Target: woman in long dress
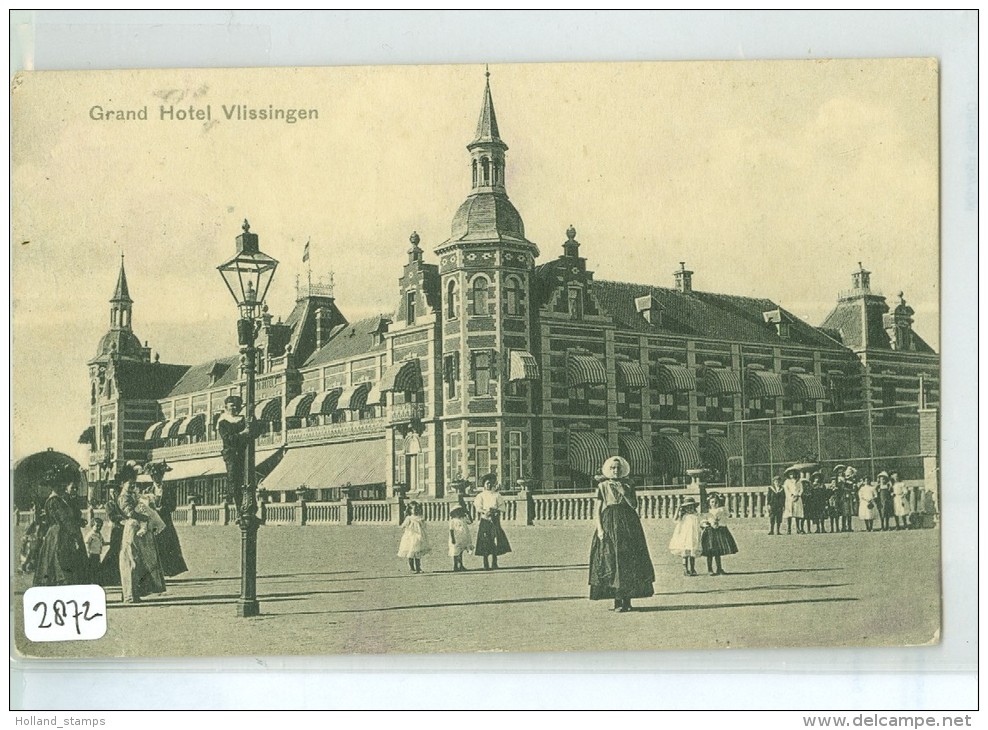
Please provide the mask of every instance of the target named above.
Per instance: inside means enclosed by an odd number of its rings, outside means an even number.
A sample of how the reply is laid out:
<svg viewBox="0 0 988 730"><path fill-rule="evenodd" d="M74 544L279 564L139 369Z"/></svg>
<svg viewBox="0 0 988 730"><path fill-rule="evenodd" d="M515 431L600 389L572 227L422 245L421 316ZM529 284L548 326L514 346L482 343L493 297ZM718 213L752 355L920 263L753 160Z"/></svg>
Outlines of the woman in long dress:
<svg viewBox="0 0 988 730"><path fill-rule="evenodd" d="M164 474L171 469L165 461L148 463L145 467L145 472L152 478L153 488L150 494L151 504L163 522L164 528L154 536L163 574L167 577L172 577L188 571L188 567L184 559L178 535L172 520L172 514L177 505L175 485L164 481Z"/></svg>
<svg viewBox="0 0 988 730"><path fill-rule="evenodd" d="M120 563L119 559L124 529L123 528L125 518L119 506L117 490L111 488L108 492L108 498L105 505L106 517L111 526L109 546L100 563L100 578L102 586L117 586L121 584L120 573Z"/></svg>
<svg viewBox="0 0 988 730"><path fill-rule="evenodd" d="M135 484L137 475L134 467L128 464L123 469L118 477L121 487L118 503L124 516L123 533L119 559L121 579L122 599L124 603L137 603L142 597L155 593L165 593L165 584L155 543L153 530L165 527L159 518L137 492Z"/></svg>
<svg viewBox="0 0 988 730"><path fill-rule="evenodd" d="M67 486L74 480L76 473L68 467L55 467L45 477L50 483L52 490L44 505L41 518L46 529L41 543L34 575L34 586L55 586L87 584L92 582L86 549L82 539L82 519L78 510L70 501L66 493Z"/></svg>
<svg viewBox="0 0 988 730"><path fill-rule="evenodd" d="M475 497L474 504L479 522L474 554L483 558L485 569L498 569L498 556L511 552L510 544L501 525L501 517L505 509L505 502L499 491L496 474L486 474L482 479L483 490Z"/></svg>
<svg viewBox="0 0 988 730"><path fill-rule="evenodd" d="M646 540L637 511L637 498L634 488L625 481L630 472L630 464L620 456L608 458L602 467L603 480L597 486L597 526L591 543L589 574L590 600L613 599L615 611L623 612L632 611L631 599L649 597L654 594L653 586L655 575Z"/></svg>
<svg viewBox="0 0 988 730"><path fill-rule="evenodd" d="M878 502L878 492L874 486L866 479L861 485L858 490L858 503L859 501L858 518L864 521L867 531L873 531L874 520L880 517Z"/></svg>
<svg viewBox="0 0 988 730"><path fill-rule="evenodd" d="M786 520L787 528L787 535L792 533L792 519L796 520L797 534L804 534L804 507L803 500L805 483L801 479L798 471L793 470L786 473L786 479L784 486L786 497L783 516Z"/></svg>
<svg viewBox="0 0 988 730"><path fill-rule="evenodd" d="M909 526L910 516L912 512L910 494L903 482L890 478L892 488L893 510L897 530L905 529Z"/></svg>

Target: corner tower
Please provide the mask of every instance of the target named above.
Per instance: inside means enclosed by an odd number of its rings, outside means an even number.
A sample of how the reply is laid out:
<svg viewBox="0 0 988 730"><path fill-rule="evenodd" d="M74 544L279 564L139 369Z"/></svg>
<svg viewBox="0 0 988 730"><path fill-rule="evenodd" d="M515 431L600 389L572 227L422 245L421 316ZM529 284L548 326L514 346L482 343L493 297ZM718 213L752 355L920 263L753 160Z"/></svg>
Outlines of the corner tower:
<svg viewBox="0 0 988 730"><path fill-rule="evenodd" d="M535 390L530 382L537 377L531 352L533 345L533 314L531 304L531 283L538 247L526 238L522 218L508 198L506 184L506 144L501 138L487 71L480 114L474 139L466 146L470 156L470 192L453 217L450 238L434 248L439 260L442 312L442 411L444 415L444 481L447 485L461 478L475 484L486 473L496 470L502 481L513 485L519 479L532 476L531 453Z"/></svg>

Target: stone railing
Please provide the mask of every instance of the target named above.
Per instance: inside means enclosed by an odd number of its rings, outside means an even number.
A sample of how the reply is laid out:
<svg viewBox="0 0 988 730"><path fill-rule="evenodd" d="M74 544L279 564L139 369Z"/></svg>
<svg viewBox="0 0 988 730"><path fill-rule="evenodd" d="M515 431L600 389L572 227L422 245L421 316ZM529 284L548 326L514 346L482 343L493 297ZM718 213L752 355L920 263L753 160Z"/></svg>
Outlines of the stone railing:
<svg viewBox="0 0 988 730"><path fill-rule="evenodd" d="M407 423L416 420L423 420L425 412L425 406L421 403L402 403L391 405L387 415L387 419L389 423Z"/></svg>
<svg viewBox="0 0 988 730"><path fill-rule="evenodd" d="M288 443L301 443L313 441L323 441L337 438L341 438L378 433L383 434L388 421L385 418L378 417L354 421L326 424L288 430L287 439Z"/></svg>
<svg viewBox="0 0 988 730"><path fill-rule="evenodd" d="M222 447L222 443L219 439L205 441L177 446L171 446L159 447L152 450L152 459L156 461L161 460L175 461L190 457L219 455Z"/></svg>
<svg viewBox="0 0 988 730"><path fill-rule="evenodd" d="M399 525L407 513L407 499L394 497L386 499L356 501L347 499L336 502L319 502L261 503L258 515L266 525ZM503 522L524 525L552 522L575 522L594 520L596 515L596 501L593 493L533 494L525 490L513 495L505 495ZM643 521L672 519L683 500L688 496L698 497L696 490L680 489L646 490L637 491L639 515ZM730 517L736 519L759 519L767 516L766 487L717 488L724 497ZM172 515L173 522L179 526L221 525L236 525L236 509L230 505L184 505L175 509ZM459 503L453 498L420 500L426 522L445 523L449 518L449 511ZM14 524L21 526L30 524L32 512L16 512ZM477 515L469 497L465 508L474 521ZM92 514L105 519L104 509L95 509Z"/></svg>

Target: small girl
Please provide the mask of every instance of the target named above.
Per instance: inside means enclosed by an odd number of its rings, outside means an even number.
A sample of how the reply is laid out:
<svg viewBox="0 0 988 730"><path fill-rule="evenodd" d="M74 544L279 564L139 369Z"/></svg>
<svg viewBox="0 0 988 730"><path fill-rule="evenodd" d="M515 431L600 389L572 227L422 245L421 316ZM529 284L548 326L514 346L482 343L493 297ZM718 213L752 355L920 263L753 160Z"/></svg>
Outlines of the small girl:
<svg viewBox="0 0 988 730"><path fill-rule="evenodd" d="M90 579L94 584L101 585L100 572L100 561L105 542L102 534L103 520L97 517L93 519L90 529L84 533L83 538L86 547L88 558L90 574Z"/></svg>
<svg viewBox="0 0 988 730"><path fill-rule="evenodd" d="M18 568L19 572L26 574L32 574L35 569L35 557L39 547L40 541L38 536L39 528L39 523L33 520L26 530L21 542L19 553L19 561Z"/></svg>
<svg viewBox="0 0 988 730"><path fill-rule="evenodd" d="M684 576L696 576L695 563L695 557L701 554L701 541L700 522L697 514L698 502L694 497L687 497L677 510L674 518L676 523L669 545L670 552L683 557Z"/></svg>
<svg viewBox="0 0 988 730"><path fill-rule="evenodd" d="M421 573L421 557L430 552L430 548L425 525L422 506L418 502L412 501L409 505L409 512L402 524L403 533L397 555L408 559L409 568L412 572Z"/></svg>
<svg viewBox="0 0 988 730"><path fill-rule="evenodd" d="M727 517L724 497L717 495L711 495L708 500L709 510L702 524L701 543L702 554L706 557L707 566L709 575L725 575L721 562L721 555L735 554L739 551L733 536L726 525L721 524L721 520ZM713 567L716 562L716 573Z"/></svg>
<svg viewBox="0 0 988 730"><path fill-rule="evenodd" d="M450 510L449 531L449 546L448 553L453 559L453 571L458 572L467 570L463 564L463 553L472 553L474 546L472 532L469 526L471 521L464 506L459 505Z"/></svg>

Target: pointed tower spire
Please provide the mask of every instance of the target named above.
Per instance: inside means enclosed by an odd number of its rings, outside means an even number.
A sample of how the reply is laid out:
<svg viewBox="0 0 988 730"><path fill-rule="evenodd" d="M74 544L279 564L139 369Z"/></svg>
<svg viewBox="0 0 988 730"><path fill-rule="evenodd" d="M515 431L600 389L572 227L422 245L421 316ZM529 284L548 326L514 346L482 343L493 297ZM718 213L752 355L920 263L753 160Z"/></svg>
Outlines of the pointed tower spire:
<svg viewBox="0 0 988 730"><path fill-rule="evenodd" d="M483 103L478 123L476 137L471 146L478 143L489 143L494 142L503 145L503 150L508 148L500 139L496 116L490 88L490 73L488 68L485 72L486 80Z"/></svg>
<svg viewBox="0 0 988 730"><path fill-rule="evenodd" d="M113 296L110 301L113 302L128 302L132 303L128 288L124 264L124 256L122 253L119 273L115 291Z"/></svg>

